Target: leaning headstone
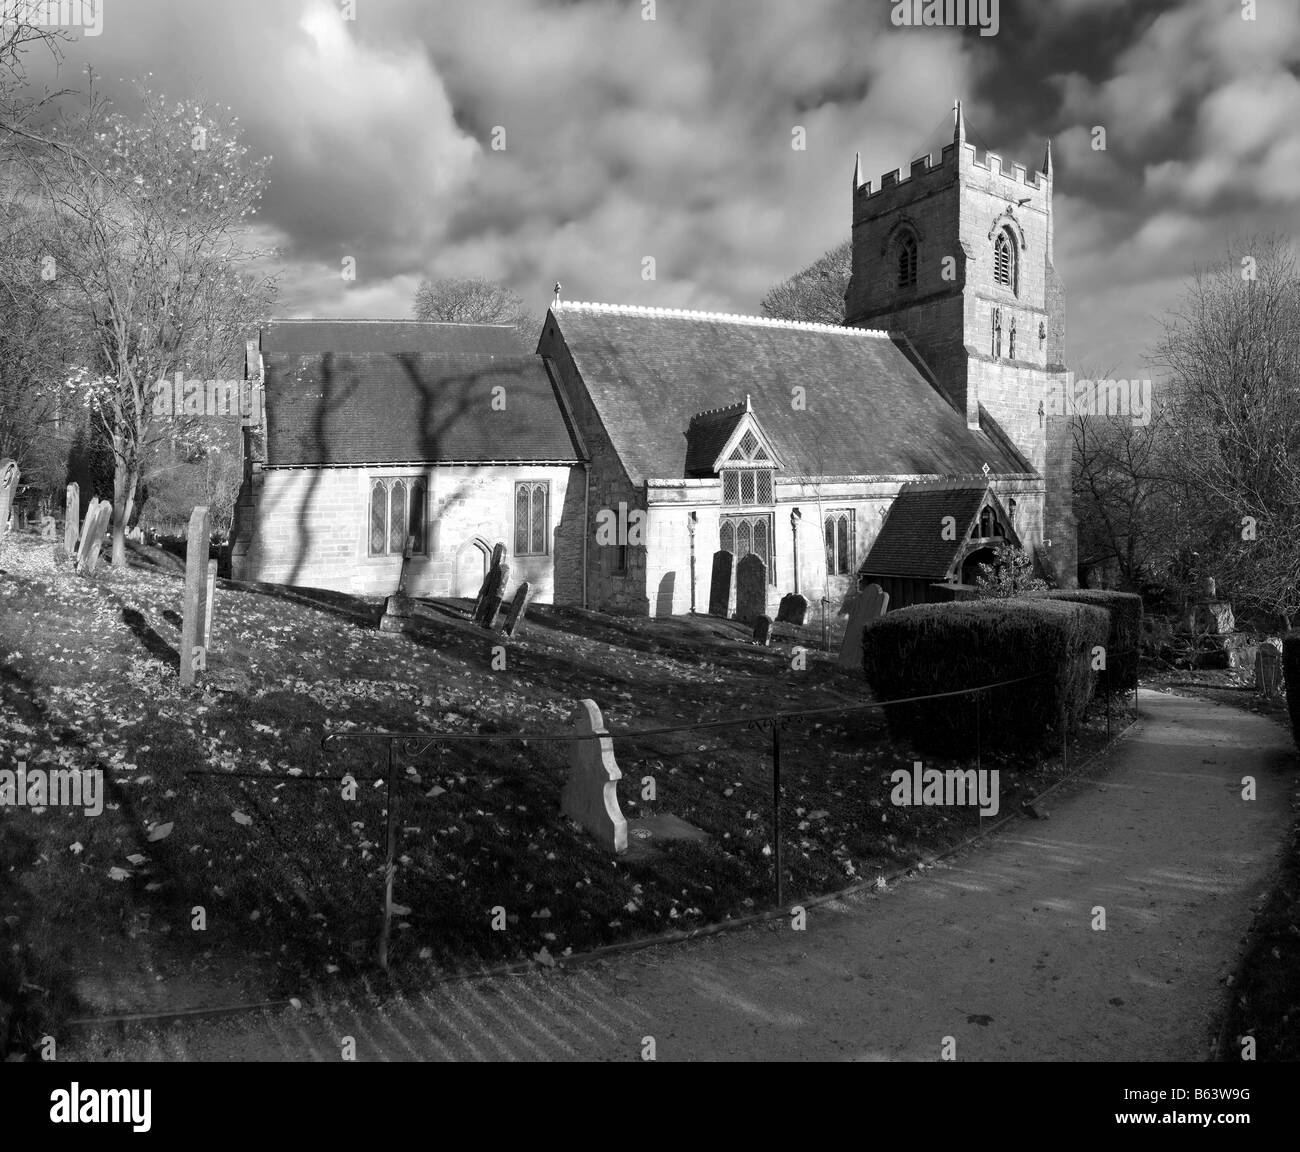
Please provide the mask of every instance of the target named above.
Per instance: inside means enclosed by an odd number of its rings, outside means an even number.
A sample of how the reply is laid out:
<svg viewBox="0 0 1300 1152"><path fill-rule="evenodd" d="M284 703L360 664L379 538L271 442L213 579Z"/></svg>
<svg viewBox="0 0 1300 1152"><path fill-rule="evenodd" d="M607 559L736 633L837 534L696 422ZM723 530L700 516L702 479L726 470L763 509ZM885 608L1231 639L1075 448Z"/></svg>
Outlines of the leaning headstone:
<svg viewBox="0 0 1300 1152"><path fill-rule="evenodd" d="M762 646L770 645L772 622L771 618L765 615L759 615L754 619L753 638L754 642Z"/></svg>
<svg viewBox="0 0 1300 1152"><path fill-rule="evenodd" d="M499 542L494 546L488 570L480 586L470 618L475 622L479 620L485 594L493 586L495 573L505 561L505 546L503 542ZM504 582L500 580L497 584L498 592L504 589Z"/></svg>
<svg viewBox="0 0 1300 1152"><path fill-rule="evenodd" d="M40 527L40 535L43 540L53 541L57 539L57 526L55 516L46 514L41 516Z"/></svg>
<svg viewBox="0 0 1300 1152"><path fill-rule="evenodd" d="M709 615L726 618L730 603L734 557L732 551L720 550L713 554L709 602Z"/></svg>
<svg viewBox="0 0 1300 1152"><path fill-rule="evenodd" d="M413 622L414 607L411 599L405 592L407 573L407 566L413 551L415 537L408 535L405 542L397 592L386 600L384 612L380 621L380 630L390 633L404 633L410 630Z"/></svg>
<svg viewBox="0 0 1300 1152"><path fill-rule="evenodd" d="M622 776L615 759L612 741L604 726L600 710L594 701L585 698L578 703L571 720L577 735L596 735L594 739L574 740L570 745L570 773L561 795L561 808L564 814L577 822L593 835L602 847L617 854L627 850L627 824L618 804L617 782Z"/></svg>
<svg viewBox="0 0 1300 1152"><path fill-rule="evenodd" d="M781 599L776 623L789 623L802 627L805 621L808 607L808 599L797 593L789 593Z"/></svg>
<svg viewBox="0 0 1300 1152"><path fill-rule="evenodd" d="M869 623L882 617L888 609L889 594L884 592L878 584L871 583L860 593L849 621L842 645L838 663L841 668L860 671L862 664L862 629Z"/></svg>
<svg viewBox="0 0 1300 1152"><path fill-rule="evenodd" d="M206 670L206 636L204 632L206 617L206 589L210 544L210 521L209 510L205 505L193 509L188 528L186 566L183 597L183 612L180 657L180 681L182 685L193 685L197 670Z"/></svg>
<svg viewBox="0 0 1300 1152"><path fill-rule="evenodd" d="M20 473L18 465L15 460L7 458L0 461L0 537L5 534L8 527L11 509L16 495Z"/></svg>
<svg viewBox="0 0 1300 1152"><path fill-rule="evenodd" d="M84 529L85 536L82 542L84 552L80 560L80 571L85 575L93 578L97 573L104 537L109 527L112 515L112 504L105 500L92 507L94 518Z"/></svg>
<svg viewBox="0 0 1300 1152"><path fill-rule="evenodd" d="M501 562L490 571L483 590L475 622L484 628L491 629L502 602L502 593L508 580L510 568L508 564Z"/></svg>
<svg viewBox="0 0 1300 1152"><path fill-rule="evenodd" d="M760 557L751 553L742 558L736 567L736 618L744 623L752 623L756 616L764 614L767 606L766 601L767 580L766 565Z"/></svg>
<svg viewBox="0 0 1300 1152"><path fill-rule="evenodd" d="M530 592L530 584L525 580L518 587L506 613L504 624L504 630L507 636L512 636L517 627L524 617Z"/></svg>
<svg viewBox="0 0 1300 1152"><path fill-rule="evenodd" d="M75 481L66 486L64 537L64 549L69 557L75 556L79 537L79 514L80 510L79 491L79 485Z"/></svg>
<svg viewBox="0 0 1300 1152"><path fill-rule="evenodd" d="M1256 655L1255 672L1255 690L1267 699L1271 699L1278 694L1282 679L1280 651L1266 640L1259 645Z"/></svg>

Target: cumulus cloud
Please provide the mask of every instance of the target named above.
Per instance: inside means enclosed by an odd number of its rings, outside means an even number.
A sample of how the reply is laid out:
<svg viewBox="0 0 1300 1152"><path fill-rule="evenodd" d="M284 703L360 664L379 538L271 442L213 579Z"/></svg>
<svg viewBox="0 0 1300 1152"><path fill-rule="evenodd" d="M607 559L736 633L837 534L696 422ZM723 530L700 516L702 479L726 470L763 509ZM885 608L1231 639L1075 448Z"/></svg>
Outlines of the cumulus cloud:
<svg viewBox="0 0 1300 1152"><path fill-rule="evenodd" d="M296 315L409 315L412 288L422 276L480 275L505 281L540 313L558 277L567 297L755 312L765 291L848 236L853 153L872 181L949 139L951 100L963 97L974 140L1032 169L1046 135L1057 139L1057 262L1068 289L1071 342L1139 341L1144 322L1108 303L1171 280L1233 227L1260 224L1294 206L1300 145L1295 68L1300 58L1300 5L1262 2L1253 25L1221 0L1159 0L1151 5L1095 0L1003 5L1000 36L943 28L893 28L885 0L707 0L659 4L652 22L634 0L361 0L351 22L328 0L115 1L106 12L104 35L68 46L69 70L91 61L112 96L130 101L126 79L151 70L154 87L179 96L206 95L233 106L255 151L274 156L259 232L281 251L284 312ZM1107 151L1092 150L1090 129L1107 127ZM356 259L357 280L339 275L343 257ZM791 148L794 129L803 130L806 148Z"/></svg>

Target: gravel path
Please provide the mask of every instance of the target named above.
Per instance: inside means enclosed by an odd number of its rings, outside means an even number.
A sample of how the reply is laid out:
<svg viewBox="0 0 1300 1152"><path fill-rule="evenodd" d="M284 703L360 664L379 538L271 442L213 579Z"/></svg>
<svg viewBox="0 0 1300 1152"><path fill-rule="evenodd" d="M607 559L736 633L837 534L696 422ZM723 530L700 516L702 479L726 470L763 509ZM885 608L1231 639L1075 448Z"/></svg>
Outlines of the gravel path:
<svg viewBox="0 0 1300 1152"><path fill-rule="evenodd" d="M806 932L784 921L682 945L650 949L575 970L443 985L383 1007L337 1004L324 1013L289 1011L176 1025L139 1038L71 1037L61 1059L336 1060L345 1036L354 1036L358 1060L640 1060L648 1036L659 1060L776 1059L937 1060L948 1036L963 1060L1200 1060L1207 1057L1245 932L1280 853L1297 766L1288 733L1268 719L1220 704L1142 691L1142 721L1100 767L1048 800L1049 820L1016 820L993 839L880 895L862 895L809 910ZM1257 799L1241 799L1242 777L1256 779ZM1092 928L1096 907L1105 909L1105 931Z"/></svg>

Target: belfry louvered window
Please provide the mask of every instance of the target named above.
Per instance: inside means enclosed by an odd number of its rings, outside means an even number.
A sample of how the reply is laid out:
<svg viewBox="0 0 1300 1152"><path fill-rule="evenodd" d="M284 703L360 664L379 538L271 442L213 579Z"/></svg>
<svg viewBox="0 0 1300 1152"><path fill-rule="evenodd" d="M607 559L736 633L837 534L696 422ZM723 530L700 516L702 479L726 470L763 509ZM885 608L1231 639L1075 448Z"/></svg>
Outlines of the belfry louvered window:
<svg viewBox="0 0 1300 1152"><path fill-rule="evenodd" d="M403 555L407 535L414 536L413 554L422 554L425 550L425 481L420 478L387 477L373 480L371 484L368 544L368 554L374 556Z"/></svg>
<svg viewBox="0 0 1300 1152"><path fill-rule="evenodd" d="M994 279L997 284L1016 290L1016 259L1013 243L1009 234L1004 230L999 232L995 241L994 262Z"/></svg>
<svg viewBox="0 0 1300 1152"><path fill-rule="evenodd" d="M514 554L518 556L529 555L544 555L548 553L549 505L549 482L520 482L515 484L515 519Z"/></svg>
<svg viewBox="0 0 1300 1152"><path fill-rule="evenodd" d="M897 286L901 288L915 287L917 280L917 246L915 237L905 231L899 238L897 244Z"/></svg>

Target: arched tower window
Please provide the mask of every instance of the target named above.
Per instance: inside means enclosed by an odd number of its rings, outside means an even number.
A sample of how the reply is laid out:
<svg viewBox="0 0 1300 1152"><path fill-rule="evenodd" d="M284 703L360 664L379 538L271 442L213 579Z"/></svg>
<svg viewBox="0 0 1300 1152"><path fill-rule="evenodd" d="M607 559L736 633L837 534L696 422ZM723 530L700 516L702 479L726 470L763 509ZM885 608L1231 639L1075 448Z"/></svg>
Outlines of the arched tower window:
<svg viewBox="0 0 1300 1152"><path fill-rule="evenodd" d="M911 232L905 231L899 237L896 243L896 253L897 285L900 289L915 287L917 280L917 245L915 237Z"/></svg>
<svg viewBox="0 0 1300 1152"><path fill-rule="evenodd" d="M994 261L994 282L1017 292L1017 266L1015 246L1009 232L1004 229L999 231L995 240Z"/></svg>

